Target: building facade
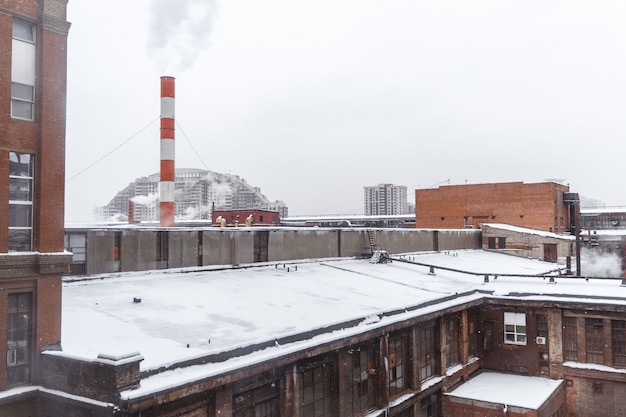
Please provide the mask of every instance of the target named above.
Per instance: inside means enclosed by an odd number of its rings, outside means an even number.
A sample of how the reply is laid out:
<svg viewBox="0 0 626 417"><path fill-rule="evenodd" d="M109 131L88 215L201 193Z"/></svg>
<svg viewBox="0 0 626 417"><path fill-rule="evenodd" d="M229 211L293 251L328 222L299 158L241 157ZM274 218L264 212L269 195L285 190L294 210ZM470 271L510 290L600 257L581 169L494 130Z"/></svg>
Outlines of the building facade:
<svg viewBox="0 0 626 417"><path fill-rule="evenodd" d="M214 209L222 210L259 209L277 211L285 218L288 214L288 209L284 202L280 201L271 202L261 191L259 187L254 187L238 176L218 173L206 170L188 169L175 169L175 218L182 220L208 220L212 218L211 214ZM139 178L117 194L106 206L97 208L94 213L97 221L117 220L135 222L153 222L159 220L159 194L160 174L156 173L146 177Z"/></svg>
<svg viewBox="0 0 626 417"><path fill-rule="evenodd" d="M0 243L0 380L0 391L35 383L41 381L40 368L40 351L60 346L61 334L61 275L68 270L71 255L64 253L64 188L66 69L67 36L70 24L66 20L66 0L32 0L16 1L0 0L0 174L3 182L0 191Z"/></svg>
<svg viewBox="0 0 626 417"><path fill-rule="evenodd" d="M407 214L408 209L407 196L407 187L390 184L380 184L375 186L368 186L364 187L364 209L365 215L398 215Z"/></svg>
<svg viewBox="0 0 626 417"><path fill-rule="evenodd" d="M576 240L575 236L559 234L514 226L502 224L490 224L482 224L482 245L483 249L493 251L534 259L538 259L548 262L555 262L560 261L566 263L576 257Z"/></svg>
<svg viewBox="0 0 626 417"><path fill-rule="evenodd" d="M507 183L473 184L441 186L435 189L419 189L415 191L415 223L417 228L480 228L481 223L502 223L539 230L557 233L573 232L576 213L579 209L577 195L569 192L569 186L551 182L535 183L509 182Z"/></svg>
<svg viewBox="0 0 626 417"><path fill-rule="evenodd" d="M620 208L607 208L605 209L587 209L581 210L581 229L594 230L622 230L626 229L626 209Z"/></svg>
<svg viewBox="0 0 626 417"><path fill-rule="evenodd" d="M44 377L36 392L18 394L32 399L21 403L20 413L7 411L0 397L0 416L96 416L137 417L141 416L226 417L264 416L269 417L449 417L479 416L596 417L626 413L623 396L626 391L626 320L619 279L605 283L556 276L557 285L552 285L541 275L491 275L485 283L479 271L444 270L445 256L453 265L459 257L448 254L414 255L420 262L413 262L410 255L387 264L372 265L368 260L293 264L257 266L251 274L244 269L203 271L202 287L193 286L203 298L212 291L220 295L241 293L244 276L253 274L256 288L285 290L278 297L247 298L246 311L221 317L232 336L241 334L249 343L233 349L215 347L200 355L197 350L160 368L157 363L142 368L142 352L116 356L102 353L91 359L64 352L47 352L43 355ZM377 280L382 286L368 296L369 313L364 316L347 315L351 320L327 322L327 326L280 334L264 339L245 338L249 329L235 330L239 324L269 322L259 310L270 301L269 309L289 321L288 315L300 317L296 305L316 293L318 297L339 296L338 303L353 308L351 288L343 288L356 272L365 292ZM66 290L67 302L81 304L73 314L84 314L101 309L93 302L129 284L137 292L137 277L82 281ZM456 391L484 374L500 374L514 377L518 399L466 399ZM129 312L152 307L171 312L173 293L155 291L141 305L141 299L119 305L119 320L139 323ZM195 328L198 335L214 328L214 344L220 344L220 323L213 318L197 321L182 320L179 325ZM152 291L171 281L182 290L185 278L171 274L145 282ZM546 386L537 393L524 391L525 378L542 378ZM377 304L384 294L399 298L404 291L415 303ZM501 254L491 254L484 267L491 269L500 264ZM514 261L516 271L527 271L534 260ZM302 283L314 284L303 297ZM500 393L503 387L492 384L489 391ZM185 302L197 299L188 293ZM142 318L144 331L151 328ZM285 305L275 305L284 296ZM437 293L431 290L437 281ZM293 292L287 289L294 281Z"/></svg>

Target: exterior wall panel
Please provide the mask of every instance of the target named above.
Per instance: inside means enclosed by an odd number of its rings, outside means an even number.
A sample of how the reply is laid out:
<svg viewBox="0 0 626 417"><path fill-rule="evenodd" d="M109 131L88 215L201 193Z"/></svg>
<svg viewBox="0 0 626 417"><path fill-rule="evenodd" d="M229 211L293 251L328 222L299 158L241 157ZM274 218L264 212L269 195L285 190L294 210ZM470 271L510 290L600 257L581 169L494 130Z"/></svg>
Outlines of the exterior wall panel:
<svg viewBox="0 0 626 417"><path fill-rule="evenodd" d="M183 267L198 266L198 233L195 231L170 231L168 235L169 243L169 268L178 268Z"/></svg>

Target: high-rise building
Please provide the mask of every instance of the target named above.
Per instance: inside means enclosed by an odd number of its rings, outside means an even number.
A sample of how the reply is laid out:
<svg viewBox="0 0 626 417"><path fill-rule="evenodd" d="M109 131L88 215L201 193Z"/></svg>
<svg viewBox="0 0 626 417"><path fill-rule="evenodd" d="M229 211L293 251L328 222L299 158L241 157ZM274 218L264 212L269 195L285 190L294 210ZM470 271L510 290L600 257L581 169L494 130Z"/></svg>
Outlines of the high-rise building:
<svg viewBox="0 0 626 417"><path fill-rule="evenodd" d="M259 187L254 187L238 176L218 173L201 169L182 168L175 170L175 215L176 219L192 220L211 219L212 210L235 210L256 209L278 211L282 217L287 217L288 209L284 202L280 201L271 202L261 191ZM96 209L94 213L97 221L124 220L140 222L159 221L159 188L160 178L158 173L139 178L122 190L105 206Z"/></svg>
<svg viewBox="0 0 626 417"><path fill-rule="evenodd" d="M64 252L64 179L67 52L67 36L70 24L66 20L67 0L12 1L0 0L0 176L2 183L0 189L0 228L0 353L0 391L40 382L40 352L60 346L61 332L61 276L67 269L72 256ZM33 415L25 411L12 415Z"/></svg>
<svg viewBox="0 0 626 417"><path fill-rule="evenodd" d="M364 187L364 209L365 215L399 215L408 213L407 194L407 187L398 185L388 184L380 184L375 186L368 186Z"/></svg>

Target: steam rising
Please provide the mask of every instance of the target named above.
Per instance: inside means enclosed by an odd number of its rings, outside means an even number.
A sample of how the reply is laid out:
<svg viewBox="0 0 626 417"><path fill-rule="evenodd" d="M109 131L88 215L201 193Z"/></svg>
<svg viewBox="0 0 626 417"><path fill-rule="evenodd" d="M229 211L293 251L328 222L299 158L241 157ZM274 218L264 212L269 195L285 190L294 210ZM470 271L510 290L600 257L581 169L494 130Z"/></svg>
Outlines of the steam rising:
<svg viewBox="0 0 626 417"><path fill-rule="evenodd" d="M217 7L215 0L152 0L150 8L150 17L149 28L150 32L148 48L150 55L161 71L176 70L183 70L192 66L201 52L208 47L211 32Z"/></svg>
<svg viewBox="0 0 626 417"><path fill-rule="evenodd" d="M151 193L147 196L143 195L139 195L135 196L130 199L133 203L141 205L154 205L159 199L159 194L155 193Z"/></svg>
<svg viewBox="0 0 626 417"><path fill-rule="evenodd" d="M620 254L609 252L603 252L596 250L590 250L586 248L582 248L581 253L581 269L584 276L607 277L611 277L615 278L622 277L622 260Z"/></svg>

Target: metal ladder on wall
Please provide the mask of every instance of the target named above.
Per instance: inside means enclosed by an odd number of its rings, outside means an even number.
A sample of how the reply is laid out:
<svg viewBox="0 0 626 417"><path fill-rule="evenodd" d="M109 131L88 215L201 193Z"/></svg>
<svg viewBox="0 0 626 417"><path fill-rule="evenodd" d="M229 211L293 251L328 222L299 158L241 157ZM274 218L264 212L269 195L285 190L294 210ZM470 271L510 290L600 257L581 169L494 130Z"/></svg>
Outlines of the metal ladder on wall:
<svg viewBox="0 0 626 417"><path fill-rule="evenodd" d="M373 233L371 230L367 230L367 234L369 243L369 247L372 254L373 254L376 249L377 245L375 244L374 239Z"/></svg>

